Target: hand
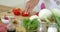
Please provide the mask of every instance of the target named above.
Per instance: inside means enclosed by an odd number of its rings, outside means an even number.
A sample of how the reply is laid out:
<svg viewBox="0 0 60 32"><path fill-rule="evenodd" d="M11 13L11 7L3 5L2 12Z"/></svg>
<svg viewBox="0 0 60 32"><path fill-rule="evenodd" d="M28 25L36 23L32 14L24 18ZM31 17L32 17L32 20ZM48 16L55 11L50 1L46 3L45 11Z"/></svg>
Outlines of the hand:
<svg viewBox="0 0 60 32"><path fill-rule="evenodd" d="M30 12L32 11L37 4L38 2L38 0L31 0L26 3L25 11Z"/></svg>

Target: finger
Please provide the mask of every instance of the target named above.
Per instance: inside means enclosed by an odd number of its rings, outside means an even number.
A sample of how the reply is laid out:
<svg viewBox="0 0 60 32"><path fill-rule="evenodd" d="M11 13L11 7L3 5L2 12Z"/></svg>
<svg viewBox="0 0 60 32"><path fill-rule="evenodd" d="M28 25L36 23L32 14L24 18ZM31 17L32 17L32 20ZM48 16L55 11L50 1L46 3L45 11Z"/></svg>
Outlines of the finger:
<svg viewBox="0 0 60 32"><path fill-rule="evenodd" d="M29 8L33 9L35 5L32 3L30 3L30 7Z"/></svg>
<svg viewBox="0 0 60 32"><path fill-rule="evenodd" d="M27 4L25 7L25 10L26 12L29 6Z"/></svg>
<svg viewBox="0 0 60 32"><path fill-rule="evenodd" d="M28 11L28 12L32 12L33 8L29 8Z"/></svg>
<svg viewBox="0 0 60 32"><path fill-rule="evenodd" d="M28 12L32 12L33 8L32 6L29 6Z"/></svg>
<svg viewBox="0 0 60 32"><path fill-rule="evenodd" d="M25 8L26 12L28 9L30 4L31 3L27 2Z"/></svg>

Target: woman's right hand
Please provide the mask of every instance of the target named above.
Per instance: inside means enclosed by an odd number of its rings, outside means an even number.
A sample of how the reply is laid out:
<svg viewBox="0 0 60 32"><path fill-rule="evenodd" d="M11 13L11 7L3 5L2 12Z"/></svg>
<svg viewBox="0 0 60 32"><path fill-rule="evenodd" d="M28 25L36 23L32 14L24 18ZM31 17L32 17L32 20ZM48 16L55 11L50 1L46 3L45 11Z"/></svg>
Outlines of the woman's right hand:
<svg viewBox="0 0 60 32"><path fill-rule="evenodd" d="M30 12L31 12L38 3L38 0L31 0L26 3L25 11Z"/></svg>

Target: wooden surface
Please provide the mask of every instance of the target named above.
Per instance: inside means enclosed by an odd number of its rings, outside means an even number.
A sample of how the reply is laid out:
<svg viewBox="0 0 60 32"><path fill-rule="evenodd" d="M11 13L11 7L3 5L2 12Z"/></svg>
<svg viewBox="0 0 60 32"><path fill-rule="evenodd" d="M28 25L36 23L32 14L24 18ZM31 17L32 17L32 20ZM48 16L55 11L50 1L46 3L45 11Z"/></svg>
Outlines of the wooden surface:
<svg viewBox="0 0 60 32"><path fill-rule="evenodd" d="M21 20L26 18L30 18L28 17L24 17L20 15L21 16L15 16L12 12L13 7L11 7L0 5L0 17L1 17L5 15L10 16L14 16L16 19ZM31 12L31 14L34 14L36 12ZM9 12L11 13L8 13Z"/></svg>
<svg viewBox="0 0 60 32"><path fill-rule="evenodd" d="M30 17L24 17L20 15L20 16L16 16L12 13L12 9L13 9L12 7L2 6L2 5L0 5L0 19L2 16L7 15L7 16L14 16L16 18L16 20L22 20L22 19L25 19ZM21 28L20 30L21 30L25 32L25 29L23 27L19 27L19 28ZM8 12L10 12L8 13ZM0 23L1 23L1 22ZM18 26L17 26L18 27Z"/></svg>
<svg viewBox="0 0 60 32"><path fill-rule="evenodd" d="M14 7L3 6L5 5L0 5L0 12L3 12L6 11L4 12L9 11Z"/></svg>
<svg viewBox="0 0 60 32"><path fill-rule="evenodd" d="M13 16L17 19L21 19L28 18L30 17L22 17L21 15L19 16L14 16L13 12L12 14L12 10L13 8L12 7L8 7L6 6L0 5L0 17L5 16L3 15L8 15L9 17L9 15ZM8 13L9 12L11 13Z"/></svg>
<svg viewBox="0 0 60 32"><path fill-rule="evenodd" d="M12 9L14 8L5 6L0 5L0 18L5 15L10 16L15 16L13 17L17 19L15 20L21 20L26 18L30 18L28 17L24 17L20 15L21 16L16 16L12 13ZM25 32L25 29L22 27L18 27L17 25L17 29L18 28L24 32ZM2 23L0 20L0 25ZM8 12L9 12L9 13L8 14Z"/></svg>

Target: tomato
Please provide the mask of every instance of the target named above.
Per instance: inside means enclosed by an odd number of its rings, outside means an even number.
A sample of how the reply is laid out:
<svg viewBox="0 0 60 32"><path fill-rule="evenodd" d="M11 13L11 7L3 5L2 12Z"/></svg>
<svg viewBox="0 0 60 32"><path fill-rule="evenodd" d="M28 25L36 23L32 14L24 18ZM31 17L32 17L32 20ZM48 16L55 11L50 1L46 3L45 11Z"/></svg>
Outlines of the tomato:
<svg viewBox="0 0 60 32"><path fill-rule="evenodd" d="M10 19L8 17L4 16L4 19L6 20Z"/></svg>
<svg viewBox="0 0 60 32"><path fill-rule="evenodd" d="M6 24L0 24L0 32L3 32L7 31L7 29ZM3 30L4 31L2 31L2 30Z"/></svg>
<svg viewBox="0 0 60 32"><path fill-rule="evenodd" d="M19 8L14 8L13 11L14 15L19 16L20 14L21 9Z"/></svg>
<svg viewBox="0 0 60 32"><path fill-rule="evenodd" d="M39 12L37 12L34 14L38 16Z"/></svg>
<svg viewBox="0 0 60 32"><path fill-rule="evenodd" d="M26 16L24 17L30 16L30 13L28 12L23 11L22 14L22 16Z"/></svg>

